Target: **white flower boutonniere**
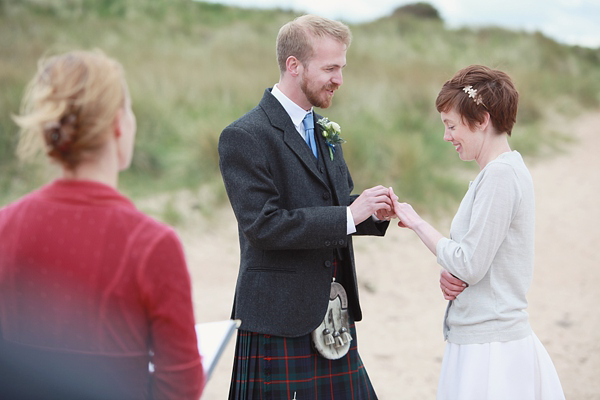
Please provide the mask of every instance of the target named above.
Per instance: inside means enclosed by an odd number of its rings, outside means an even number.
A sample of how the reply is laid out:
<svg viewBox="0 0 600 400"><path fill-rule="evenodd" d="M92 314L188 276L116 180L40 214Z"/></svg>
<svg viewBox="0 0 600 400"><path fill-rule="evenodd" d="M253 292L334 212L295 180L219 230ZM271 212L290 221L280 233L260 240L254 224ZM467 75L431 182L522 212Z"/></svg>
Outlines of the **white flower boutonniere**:
<svg viewBox="0 0 600 400"><path fill-rule="evenodd" d="M333 162L335 150L335 145L347 142L340 136L341 132L341 127L335 122L329 120L329 119L325 117L318 120L317 122L322 128L322 134L325 139L329 149L330 158Z"/></svg>

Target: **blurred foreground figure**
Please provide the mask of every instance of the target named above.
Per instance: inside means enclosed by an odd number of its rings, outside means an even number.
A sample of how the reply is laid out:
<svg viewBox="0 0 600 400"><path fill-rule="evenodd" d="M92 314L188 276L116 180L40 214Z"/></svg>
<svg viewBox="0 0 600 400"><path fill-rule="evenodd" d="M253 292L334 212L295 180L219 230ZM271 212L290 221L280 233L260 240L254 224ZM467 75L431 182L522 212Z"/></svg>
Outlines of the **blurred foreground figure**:
<svg viewBox="0 0 600 400"><path fill-rule="evenodd" d="M195 333L190 280L180 241L172 229L139 212L130 201L116 190L119 172L127 168L131 160L136 130L136 120L131 108L131 101L121 65L100 52L72 52L41 61L36 75L29 86L20 115L14 119L21 128L19 152L25 155L34 151L37 143L44 146L49 157L62 166L62 177L0 209L0 399L198 399L201 393L204 379Z"/></svg>

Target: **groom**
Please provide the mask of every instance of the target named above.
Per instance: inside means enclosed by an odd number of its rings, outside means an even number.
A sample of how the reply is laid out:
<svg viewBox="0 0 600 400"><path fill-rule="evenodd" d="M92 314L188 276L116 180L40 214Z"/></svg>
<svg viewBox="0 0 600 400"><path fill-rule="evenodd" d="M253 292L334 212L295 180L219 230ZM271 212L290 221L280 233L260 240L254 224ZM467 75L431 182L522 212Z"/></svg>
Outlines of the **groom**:
<svg viewBox="0 0 600 400"><path fill-rule="evenodd" d="M351 41L351 31L343 23L307 14L282 26L277 38L277 57L280 69L280 80L273 88L266 90L258 106L223 130L219 142L220 168L228 195L238 223L241 258L232 315L242 321L237 340L229 399L350 399L376 399L375 394L358 352L354 322L362 319L352 245L352 235L383 235L387 228L389 215L393 214L388 188L379 186L366 190L359 196L351 195L353 185L340 144L330 147L322 134L322 127L317 123L322 117L313 111L313 107L329 108L336 90L343 84L342 71L346 64L346 53ZM325 318L333 280L341 284L347 295L351 339L348 353L332 361L314 350L310 335Z"/></svg>

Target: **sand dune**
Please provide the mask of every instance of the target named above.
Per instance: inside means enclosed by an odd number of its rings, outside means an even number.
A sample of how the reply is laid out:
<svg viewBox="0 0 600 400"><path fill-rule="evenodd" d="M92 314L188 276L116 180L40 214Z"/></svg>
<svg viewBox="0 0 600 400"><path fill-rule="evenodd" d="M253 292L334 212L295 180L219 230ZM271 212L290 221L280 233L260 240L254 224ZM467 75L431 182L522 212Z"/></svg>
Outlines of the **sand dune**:
<svg viewBox="0 0 600 400"><path fill-rule="evenodd" d="M551 159L534 162L526 159L533 175L536 192L537 219L536 230L536 266L533 284L529 294L531 325L553 359L568 399L600 399L600 313L597 308L597 298L600 294L600 256L596 248L600 242L600 175L600 112L582 116L569 124L568 129L577 141L567 145L563 152ZM434 399L444 346L441 329L445 303L438 286L439 269L434 258L411 232L391 226L385 238L356 238L355 243L364 319L357 326L360 352L380 399ZM184 243L192 275L197 322L206 322L229 318L239 259L236 224L229 207L225 207L214 220L220 224L216 227L206 221L199 221L179 230ZM220 400L227 398L234 346L231 342L205 390L204 400ZM439 230L446 234L449 227L439 225Z"/></svg>

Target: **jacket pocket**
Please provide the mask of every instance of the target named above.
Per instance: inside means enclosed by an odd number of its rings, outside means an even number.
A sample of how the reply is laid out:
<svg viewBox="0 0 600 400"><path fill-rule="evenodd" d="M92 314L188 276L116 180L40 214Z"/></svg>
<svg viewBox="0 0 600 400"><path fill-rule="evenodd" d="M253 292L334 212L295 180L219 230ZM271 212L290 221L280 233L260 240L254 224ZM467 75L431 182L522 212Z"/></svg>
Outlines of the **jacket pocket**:
<svg viewBox="0 0 600 400"><path fill-rule="evenodd" d="M255 267L248 267L247 270L249 272L260 272L279 273L296 274L296 270L282 268L272 267L257 266Z"/></svg>

